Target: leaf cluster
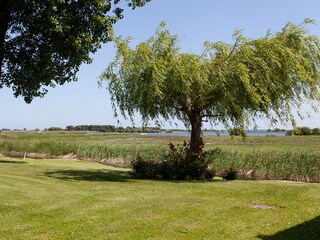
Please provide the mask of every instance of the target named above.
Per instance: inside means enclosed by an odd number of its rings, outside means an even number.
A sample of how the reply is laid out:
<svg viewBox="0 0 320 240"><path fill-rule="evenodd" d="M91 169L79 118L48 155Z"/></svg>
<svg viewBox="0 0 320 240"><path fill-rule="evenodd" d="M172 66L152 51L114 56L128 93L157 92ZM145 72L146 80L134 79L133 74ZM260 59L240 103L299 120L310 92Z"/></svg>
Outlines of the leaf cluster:
<svg viewBox="0 0 320 240"><path fill-rule="evenodd" d="M15 96L23 96L26 102L31 102L34 97L38 96L42 97L47 91L47 87L53 87L68 82L77 80L76 75L81 64L91 62L90 54L95 52L100 48L101 44L111 40L112 30L113 25L123 16L123 8L118 7L119 0L83 0L79 1L69 0L36 0L32 1L8 0L0 2L0 62L1 66L0 79L0 86L12 87ZM133 9L142 5L150 0L126 0L127 4Z"/></svg>

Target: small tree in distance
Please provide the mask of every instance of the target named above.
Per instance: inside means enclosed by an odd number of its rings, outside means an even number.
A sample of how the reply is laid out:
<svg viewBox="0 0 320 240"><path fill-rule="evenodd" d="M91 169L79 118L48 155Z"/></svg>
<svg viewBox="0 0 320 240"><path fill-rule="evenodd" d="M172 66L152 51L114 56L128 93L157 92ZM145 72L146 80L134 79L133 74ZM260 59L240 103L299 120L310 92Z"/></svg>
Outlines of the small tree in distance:
<svg viewBox="0 0 320 240"><path fill-rule="evenodd" d="M300 26L289 22L279 33L272 33L268 32L266 36L255 40L245 38L240 31L235 31L234 35L235 43L231 45L221 42L212 43L204 42L204 52L200 55L180 52L178 45L179 39L177 35L171 35L167 29L166 24L162 22L153 37L137 45L135 49L130 47L130 39L115 38L117 53L115 59L101 75L100 81L109 80L108 88L115 112L119 111L125 117L133 117L135 112L139 112L144 123L161 118L167 120L176 118L183 121L186 126L191 128L190 149L197 153L201 139L201 130L203 119L209 120L213 124L222 123L228 128L232 127L244 130L251 120L263 117L271 118L273 122L286 122L290 121L294 124L292 109L298 109L304 100L319 100L319 87L320 41L318 37L310 35L306 27L313 20L307 19Z"/></svg>

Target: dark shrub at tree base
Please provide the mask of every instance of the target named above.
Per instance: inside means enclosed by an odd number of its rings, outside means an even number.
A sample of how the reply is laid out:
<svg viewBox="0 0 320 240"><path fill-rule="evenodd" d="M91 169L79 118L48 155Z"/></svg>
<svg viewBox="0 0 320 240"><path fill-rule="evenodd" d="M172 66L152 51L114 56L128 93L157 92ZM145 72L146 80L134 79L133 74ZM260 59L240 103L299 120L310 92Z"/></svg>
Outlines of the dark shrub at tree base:
<svg viewBox="0 0 320 240"><path fill-rule="evenodd" d="M237 173L238 173L235 169L231 168L230 168L227 170L223 171L223 173L221 175L223 179L228 180L233 180L237 179Z"/></svg>
<svg viewBox="0 0 320 240"><path fill-rule="evenodd" d="M169 152L163 156L165 160L161 161L144 160L139 155L132 163L132 171L131 173L134 178L141 179L185 180L210 180L214 177L214 173L209 167L205 160L207 152L202 149L204 145L202 139L199 143L199 149L196 153L190 149L190 143L184 142L182 146L179 145L175 146L171 143L169 145Z"/></svg>

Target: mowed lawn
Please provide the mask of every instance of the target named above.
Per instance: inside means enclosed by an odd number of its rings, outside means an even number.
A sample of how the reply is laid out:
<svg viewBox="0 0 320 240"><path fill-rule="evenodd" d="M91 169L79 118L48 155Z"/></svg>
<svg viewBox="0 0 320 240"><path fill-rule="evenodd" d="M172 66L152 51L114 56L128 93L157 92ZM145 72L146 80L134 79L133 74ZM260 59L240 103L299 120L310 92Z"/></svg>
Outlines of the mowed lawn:
<svg viewBox="0 0 320 240"><path fill-rule="evenodd" d="M119 169L93 163L71 160L50 160L16 159L0 157L0 239L140 239L275 239L320 239L320 184L278 181L224 181L219 179L209 182L195 182L135 180L131 179L127 169Z"/></svg>

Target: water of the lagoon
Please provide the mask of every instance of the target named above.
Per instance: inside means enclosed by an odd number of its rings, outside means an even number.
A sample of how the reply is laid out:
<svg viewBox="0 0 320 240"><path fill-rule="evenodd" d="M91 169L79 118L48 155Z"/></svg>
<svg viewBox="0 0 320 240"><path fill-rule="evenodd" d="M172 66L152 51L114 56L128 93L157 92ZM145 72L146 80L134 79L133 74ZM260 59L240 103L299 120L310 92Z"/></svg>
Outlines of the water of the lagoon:
<svg viewBox="0 0 320 240"><path fill-rule="evenodd" d="M153 136L190 136L190 132L186 131L174 131L170 132L166 132L150 133L129 133L132 134L137 134ZM284 132L272 132L264 131L260 130L262 131L248 131L246 132L247 136L277 136L282 137L280 136L284 136L287 134ZM212 131L204 131L201 136L229 136L229 135L228 131L224 130L226 131L220 131L216 132ZM122 134L124 133L106 132L87 132L84 134L88 135L92 135L109 134Z"/></svg>
<svg viewBox="0 0 320 240"><path fill-rule="evenodd" d="M285 136L285 132L277 132L259 131L248 131L246 132L247 136ZM184 131L182 132L170 132L152 133L146 133L143 135L162 136L190 136L190 132ZM229 136L229 132L227 131L221 131L217 132L209 131L204 131L203 134L203 136Z"/></svg>

